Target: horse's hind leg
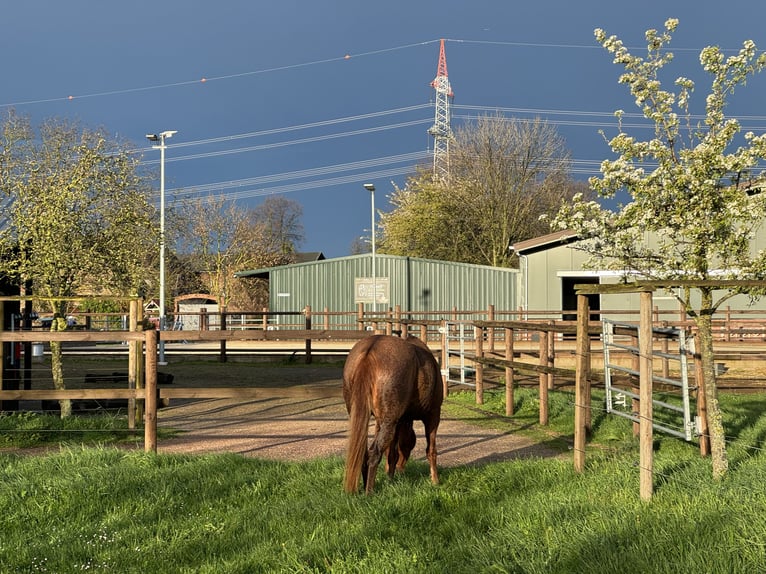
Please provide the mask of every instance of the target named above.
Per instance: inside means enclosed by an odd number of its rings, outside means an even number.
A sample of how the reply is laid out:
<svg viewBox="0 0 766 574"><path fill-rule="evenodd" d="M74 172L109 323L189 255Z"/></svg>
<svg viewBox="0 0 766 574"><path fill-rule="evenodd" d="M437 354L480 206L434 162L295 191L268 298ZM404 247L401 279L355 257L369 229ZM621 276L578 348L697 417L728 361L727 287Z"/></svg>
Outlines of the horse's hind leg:
<svg viewBox="0 0 766 574"><path fill-rule="evenodd" d="M378 467L384 453L390 448L396 448L393 442L396 427L395 423L384 421L375 427L377 427L376 433L368 452L368 461L367 478L365 486L366 493L369 494L373 491Z"/></svg>
<svg viewBox="0 0 766 574"><path fill-rule="evenodd" d="M438 484L439 480L437 466L437 459L436 436L438 425L438 420L437 422L428 424L429 423L424 423L426 434L427 445L426 448L426 452L430 467L430 476L433 484Z"/></svg>
<svg viewBox="0 0 766 574"><path fill-rule="evenodd" d="M393 478L395 471L396 471L399 458L399 450L398 446L399 442L400 430L399 426L397 425L394 438L393 438L391 446L387 449L386 464L386 471L389 477Z"/></svg>
<svg viewBox="0 0 766 574"><path fill-rule="evenodd" d="M369 457L369 453L367 449L364 452L362 465L361 470L363 485L365 491L367 486L368 473L369 463L368 465ZM357 479L358 481L358 476Z"/></svg>
<svg viewBox="0 0 766 574"><path fill-rule="evenodd" d="M369 462L371 447L367 448L364 453L363 461L361 470L364 490L367 492L367 486L369 466ZM380 431L380 423L376 420L375 426L374 437L377 437Z"/></svg>

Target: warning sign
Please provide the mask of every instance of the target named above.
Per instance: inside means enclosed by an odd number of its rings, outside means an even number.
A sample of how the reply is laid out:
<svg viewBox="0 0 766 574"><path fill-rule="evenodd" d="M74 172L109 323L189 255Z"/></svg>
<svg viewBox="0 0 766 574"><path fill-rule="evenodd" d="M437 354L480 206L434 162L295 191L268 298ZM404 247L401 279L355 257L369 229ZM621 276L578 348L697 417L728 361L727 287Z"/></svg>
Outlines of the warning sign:
<svg viewBox="0 0 766 574"><path fill-rule="evenodd" d="M376 277L373 281L373 278L365 277L363 278L355 278L354 283L355 303L372 304L374 303L385 304L389 303L389 277Z"/></svg>

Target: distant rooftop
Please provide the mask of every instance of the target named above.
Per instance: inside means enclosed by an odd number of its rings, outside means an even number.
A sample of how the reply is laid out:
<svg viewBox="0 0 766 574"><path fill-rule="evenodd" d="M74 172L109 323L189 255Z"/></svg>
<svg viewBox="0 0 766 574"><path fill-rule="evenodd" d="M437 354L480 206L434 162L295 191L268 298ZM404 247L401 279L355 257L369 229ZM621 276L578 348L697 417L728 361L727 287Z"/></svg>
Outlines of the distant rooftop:
<svg viewBox="0 0 766 574"><path fill-rule="evenodd" d="M325 260L326 258L322 252L305 252L301 253L295 253L295 263L304 263L316 261Z"/></svg>

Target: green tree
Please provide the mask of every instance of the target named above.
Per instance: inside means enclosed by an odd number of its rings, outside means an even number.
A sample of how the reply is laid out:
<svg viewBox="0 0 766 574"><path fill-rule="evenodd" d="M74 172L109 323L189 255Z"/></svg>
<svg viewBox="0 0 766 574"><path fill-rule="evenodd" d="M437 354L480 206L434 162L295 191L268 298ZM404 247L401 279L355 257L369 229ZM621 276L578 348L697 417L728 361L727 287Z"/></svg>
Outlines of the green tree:
<svg viewBox="0 0 766 574"><path fill-rule="evenodd" d="M757 53L755 43L746 40L738 54L727 57L716 47L705 47L700 54L700 63L712 80L705 102L704 122L697 123L689 109L695 84L684 76L675 80L676 92L662 89L659 73L674 57L666 48L679 21L669 18L663 31L647 30L647 57L634 56L619 39L597 28L595 38L624 70L618 81L628 86L642 115L655 125L653 136L643 141L627 134L620 125L618 133L607 142L618 158L601 162L601 174L589 182L601 198L613 199L618 192L628 192L631 201L614 212L582 197L563 207L555 221L557 227L574 229L584 240L581 246L592 255L590 265L622 270L628 275L657 280L762 279L766 274L766 254L751 251L751 241L766 216L766 198L761 194L750 194L741 183L766 155L766 135L740 134L740 122L723 114L728 96L766 65L766 55ZM702 286L696 303L689 288L674 293L696 324L702 357L714 477L721 478L728 468L723 426L716 388L712 334L712 315L721 304L736 293Z"/></svg>
<svg viewBox="0 0 766 574"><path fill-rule="evenodd" d="M435 179L430 171L419 170L417 174L409 178L405 189L396 188L389 201L395 209L387 213L380 213L380 220L379 224L382 236L379 240L376 234L376 241L380 246L380 251L392 254L432 259L468 262L474 259L470 242L466 234L465 226L456 220L464 215L455 194L450 193L450 189L445 182Z"/></svg>
<svg viewBox="0 0 766 574"><path fill-rule="evenodd" d="M381 216L381 250L393 254L466 262L496 266L510 266L514 259L508 248L513 243L542 233L545 227L539 220L540 214L554 214L563 197L572 197L578 185L568 177L569 157L563 141L549 124L540 120L522 121L496 115L480 117L475 124L470 124L457 131L450 147L450 176L445 180L435 179L423 169L409 179L404 189L396 189L390 199L395 209Z"/></svg>
<svg viewBox="0 0 766 574"><path fill-rule="evenodd" d="M141 282L144 256L157 237L151 220L155 210L149 204L148 187L137 171L138 159L128 151L128 146L107 136L103 131L86 129L67 121L49 120L36 131L28 119L11 112L3 125L0 146L0 188L7 197L8 206L3 213L8 223L0 230L0 272L23 285L30 285L35 296L42 297L43 309L54 313L53 330L64 330L70 303L65 299L85 293L118 296L135 295ZM53 381L57 389L65 388L62 366L60 342L51 344ZM69 416L71 409L69 401L62 401L61 417Z"/></svg>

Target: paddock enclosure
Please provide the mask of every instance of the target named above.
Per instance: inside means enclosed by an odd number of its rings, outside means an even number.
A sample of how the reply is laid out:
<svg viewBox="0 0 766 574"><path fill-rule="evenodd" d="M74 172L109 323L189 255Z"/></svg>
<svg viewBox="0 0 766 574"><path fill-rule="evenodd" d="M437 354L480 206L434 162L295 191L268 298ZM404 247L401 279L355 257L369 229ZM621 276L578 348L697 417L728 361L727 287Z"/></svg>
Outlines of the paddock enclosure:
<svg viewBox="0 0 766 574"><path fill-rule="evenodd" d="M307 308L287 316L288 322L279 323L267 312L252 312L259 319L248 326L232 314L219 314L218 329L161 331L138 331L139 302L133 302L130 317L109 322L115 329L80 328L89 322L77 317L77 327L62 331L6 329L0 332L4 368L0 401L3 410L14 410L20 406L67 399L105 404L117 400L128 405L128 426L143 428L145 450L158 451L157 422L181 429L193 427L193 416L208 417L200 425L219 428L234 452L267 451L269 439L284 446L310 442L322 424L339 416L342 428L325 432L328 439L342 441L346 418L333 412L333 401L340 402L340 377L329 376L323 381L302 381L299 370L290 385L273 379L247 386L229 376L243 362L306 368L313 363L340 363L356 340L375 332L415 335L427 341L439 362L447 394L459 389L474 393L476 402L482 404L485 392L505 392L506 415L513 417L514 389L526 385L539 392L540 424L547 425L547 398L552 392L587 393L572 400L573 407L586 408L577 423L583 430L582 437L575 431L575 441L585 439L591 406L590 389L605 387L602 318L608 318L608 310L551 311L548 317L490 308L477 311L448 310L440 314L411 314L394 309L372 314L361 309L348 312L346 328L327 329L327 316ZM715 348L720 388L741 391L764 389L762 362L766 355L766 322L758 317L726 310L715 318ZM641 326L656 334L669 329L682 329L693 337L692 323L664 315L649 303L626 322L633 326L622 330L608 360L623 370L611 374L628 413L637 412L641 403L639 354L632 352ZM64 362L82 360L87 365L63 391L38 381L36 373L48 370L49 342L62 341ZM653 361L642 370L650 369L657 379L674 379L679 368L669 357L668 337L652 335ZM186 387L180 376L169 382L182 363L214 363L221 368L207 386ZM276 426L265 438L242 430L239 406L264 407ZM283 434L277 426L287 424L286 404L305 411L305 441ZM697 392L694 382L694 353L688 355L692 384L688 391L693 403ZM168 365L157 365L157 345L161 339L165 344ZM124 365L104 372L99 366L99 359L107 357ZM533 445L523 445L520 452L534 451ZM175 445L179 439L170 437L168 444ZM578 320L554 319L566 315ZM489 439L476 436L476 444ZM165 412L157 408L170 403ZM100 323L92 316L91 326Z"/></svg>

